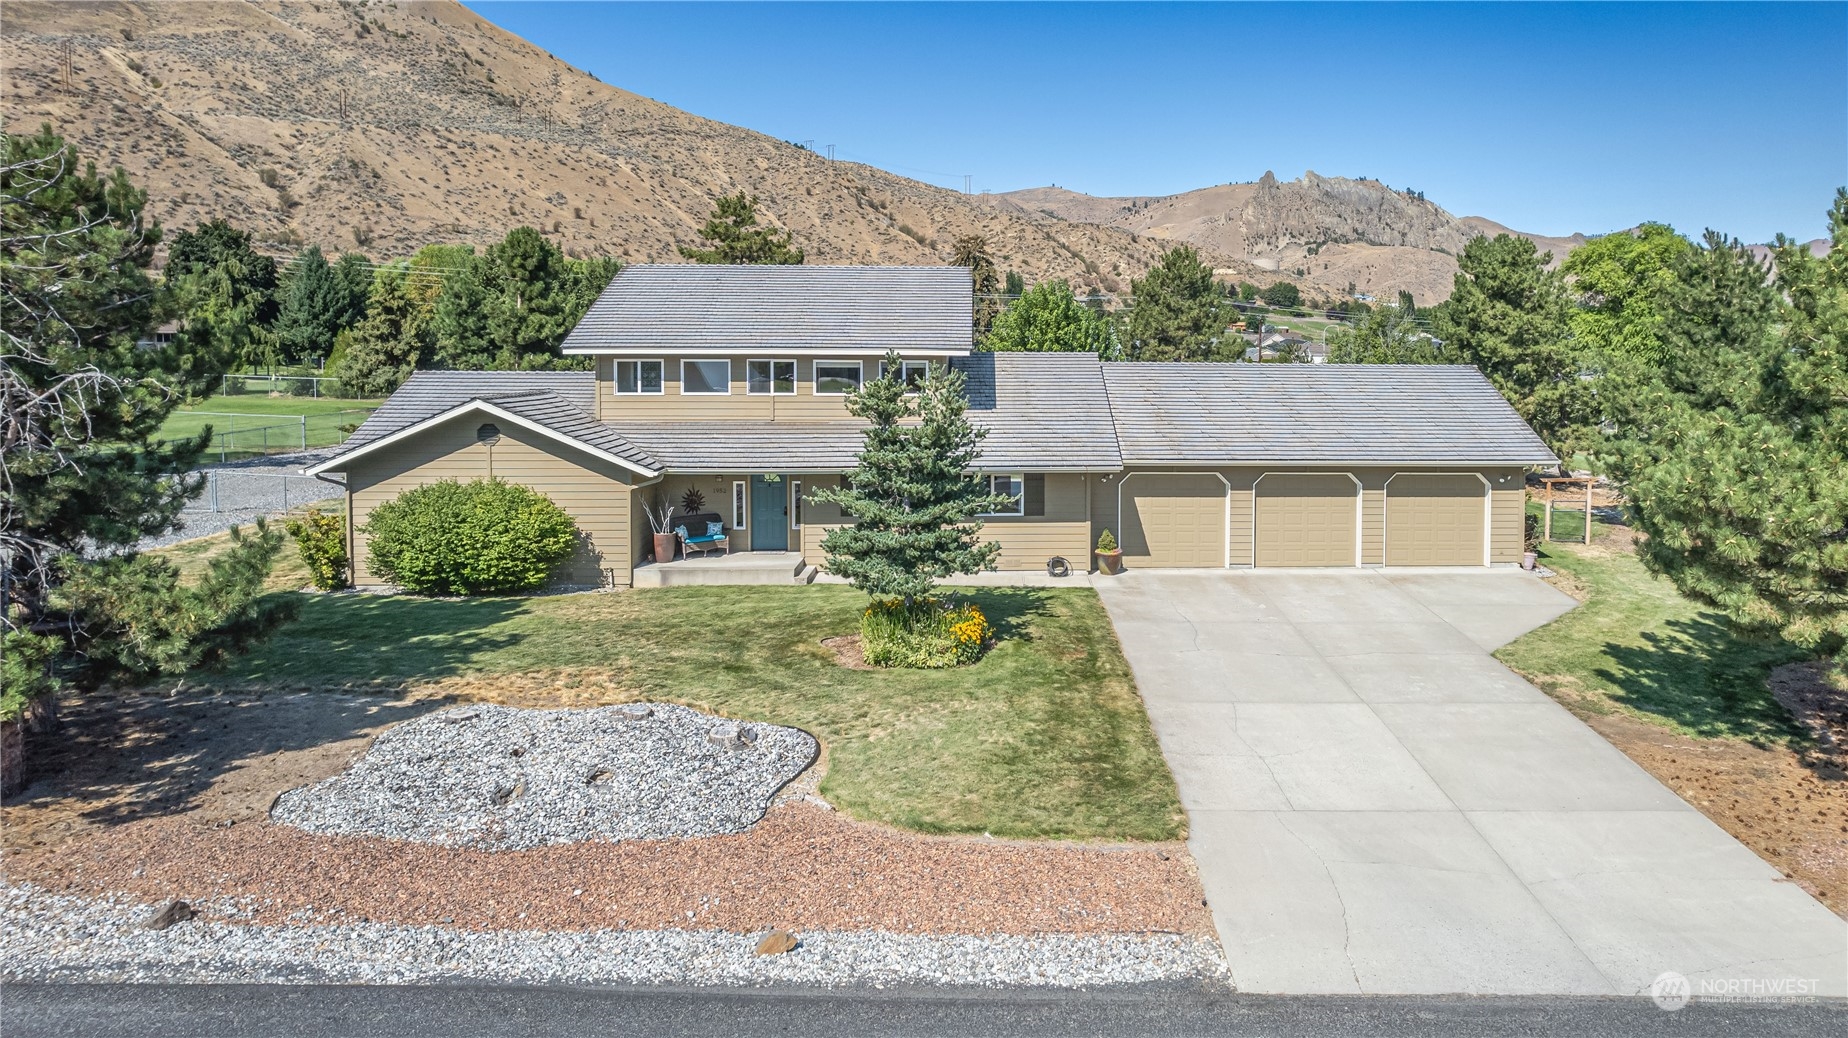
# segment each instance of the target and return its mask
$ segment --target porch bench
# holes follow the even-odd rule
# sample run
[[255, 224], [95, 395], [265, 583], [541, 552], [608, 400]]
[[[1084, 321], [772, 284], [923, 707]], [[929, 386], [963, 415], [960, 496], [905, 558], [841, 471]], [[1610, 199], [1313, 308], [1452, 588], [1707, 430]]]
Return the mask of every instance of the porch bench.
[[704, 554], [715, 551], [724, 554], [729, 554], [728, 534], [723, 531], [716, 535], [705, 534], [710, 524], [721, 523], [721, 517], [714, 513], [699, 513], [678, 517], [674, 522], [673, 529], [680, 544], [683, 557], [690, 557], [695, 551]]

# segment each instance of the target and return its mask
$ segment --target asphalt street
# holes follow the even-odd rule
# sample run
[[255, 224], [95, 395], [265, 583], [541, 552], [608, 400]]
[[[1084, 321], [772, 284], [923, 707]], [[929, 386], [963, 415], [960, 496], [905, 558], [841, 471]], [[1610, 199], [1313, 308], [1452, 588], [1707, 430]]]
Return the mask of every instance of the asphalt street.
[[1832, 1038], [1848, 1032], [1848, 1004], [1695, 1003], [1670, 1013], [1645, 1000], [1610, 998], [1491, 998], [1326, 996], [1247, 996], [1189, 991], [1110, 993], [604, 989], [454, 986], [172, 985], [12, 984], [0, 991], [0, 1031], [8, 1038], [238, 1038], [246, 1036], [298, 1036], [302, 1038], [484, 1038], [488, 1036], [610, 1036], [801, 1035], [805, 1038], [962, 1037], [1041, 1038], [1072, 1036], [1412, 1036], [1676, 1036]]

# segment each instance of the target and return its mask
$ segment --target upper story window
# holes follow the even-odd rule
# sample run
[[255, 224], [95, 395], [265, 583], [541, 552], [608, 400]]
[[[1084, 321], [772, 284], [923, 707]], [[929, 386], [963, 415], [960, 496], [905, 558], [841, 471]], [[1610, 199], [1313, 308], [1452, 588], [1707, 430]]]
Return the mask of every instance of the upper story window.
[[[900, 361], [900, 372], [902, 380], [910, 392], [917, 392], [929, 369], [929, 361]], [[882, 361], [880, 365], [880, 377], [884, 378], [887, 374], [887, 365]]]
[[796, 362], [792, 360], [748, 360], [747, 365], [747, 390], [749, 394], [790, 395], [796, 393]]
[[614, 365], [614, 393], [619, 394], [661, 394], [663, 390], [664, 362], [659, 360], [615, 360]]
[[682, 360], [682, 394], [703, 395], [728, 395], [731, 391], [731, 362], [727, 359], [712, 360]]
[[863, 376], [863, 367], [861, 361], [815, 361], [815, 391], [817, 395], [844, 395], [859, 389]]

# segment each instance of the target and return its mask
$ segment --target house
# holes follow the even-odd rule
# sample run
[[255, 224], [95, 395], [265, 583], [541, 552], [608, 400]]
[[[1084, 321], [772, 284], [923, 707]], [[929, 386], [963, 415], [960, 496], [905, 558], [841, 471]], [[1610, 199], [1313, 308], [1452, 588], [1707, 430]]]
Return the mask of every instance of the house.
[[585, 372], [418, 372], [311, 474], [344, 483], [356, 584], [378, 583], [366, 568], [364, 521], [372, 508], [413, 486], [443, 478], [501, 477], [543, 491], [576, 518], [584, 544], [562, 579], [571, 584], [631, 585], [653, 551], [644, 503], [697, 489], [728, 526], [733, 551], [777, 552], [818, 564], [821, 538], [844, 517], [811, 496], [854, 465], [862, 427], [845, 409], [846, 393], [881, 373], [888, 349], [901, 354], [904, 378], [920, 377], [929, 363], [946, 363], [967, 374], [970, 419], [987, 430], [981, 471], [1015, 506], [985, 519], [982, 536], [1000, 542], [1002, 569], [1039, 570], [1056, 555], [1084, 569], [1101, 530], [1115, 532], [1130, 567], [1514, 565], [1523, 552], [1524, 469], [1557, 460], [1473, 367], [1101, 362], [1092, 354], [972, 353], [967, 272], [961, 268], [635, 265], [619, 273], [564, 342], [564, 353], [594, 360]]

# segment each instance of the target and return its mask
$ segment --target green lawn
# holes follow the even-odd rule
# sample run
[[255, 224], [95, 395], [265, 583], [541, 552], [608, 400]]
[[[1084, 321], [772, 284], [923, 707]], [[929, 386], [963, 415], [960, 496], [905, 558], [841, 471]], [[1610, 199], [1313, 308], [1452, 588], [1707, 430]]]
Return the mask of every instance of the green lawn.
[[[299, 620], [221, 672], [195, 675], [204, 686], [294, 689], [404, 688], [447, 678], [471, 678], [470, 689], [492, 689], [493, 676], [565, 673], [591, 690], [585, 702], [667, 699], [739, 718], [803, 727], [823, 740], [828, 763], [823, 795], [855, 817], [928, 833], [990, 833], [998, 837], [1167, 840], [1185, 832], [1178, 797], [1106, 614], [1090, 589], [985, 589], [972, 594], [1002, 633], [1000, 644], [977, 665], [946, 671], [866, 671], [843, 668], [821, 639], [854, 632], [865, 597], [847, 587], [817, 586], [647, 589], [616, 593], [448, 601], [368, 595], [308, 595]], [[186, 562], [199, 566], [210, 547], [192, 548]]]
[[214, 454], [223, 446], [228, 453], [243, 455], [301, 447], [303, 437], [303, 420], [305, 416], [307, 447], [335, 445], [345, 439], [347, 432], [342, 426], [356, 425], [382, 402], [375, 399], [341, 399], [259, 394], [243, 394], [231, 396], [211, 396], [173, 412], [162, 426], [157, 437], [168, 440], [197, 435], [209, 424], [215, 431]]
[[1596, 543], [1589, 547], [1570, 544], [1543, 544], [1542, 563], [1576, 580], [1585, 590], [1583, 606], [1499, 650], [1496, 657], [1575, 709], [1601, 714], [1619, 709], [1693, 737], [1779, 742], [1801, 737], [1793, 722], [1769, 692], [1766, 679], [1771, 667], [1803, 658], [1803, 653], [1785, 644], [1750, 641], [1732, 634], [1721, 615], [1682, 597], [1668, 580], [1651, 576], [1632, 553]]

